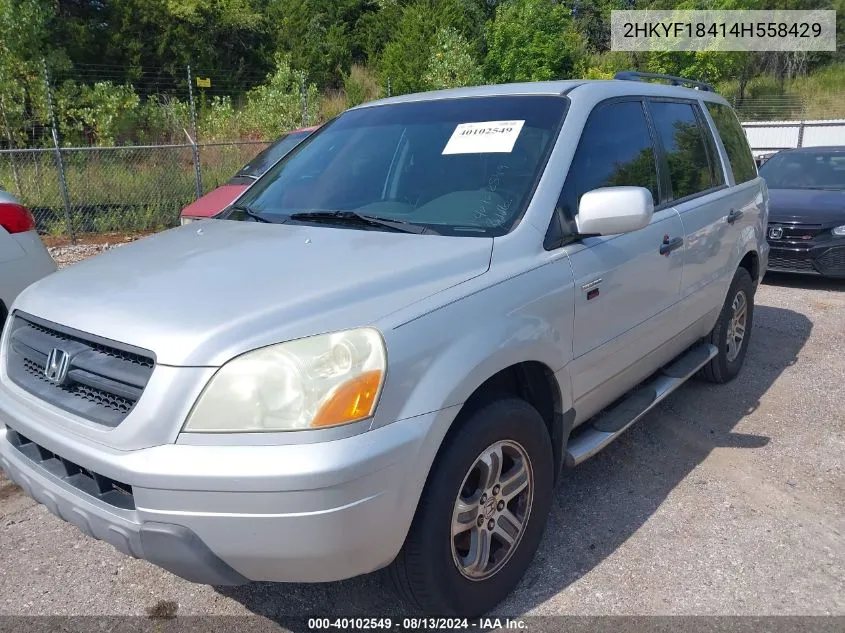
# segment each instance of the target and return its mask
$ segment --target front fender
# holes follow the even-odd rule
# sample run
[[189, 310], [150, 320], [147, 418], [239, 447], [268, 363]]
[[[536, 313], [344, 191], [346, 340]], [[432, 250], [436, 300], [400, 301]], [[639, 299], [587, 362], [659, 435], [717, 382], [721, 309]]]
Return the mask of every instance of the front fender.
[[388, 351], [388, 372], [384, 390], [372, 427], [462, 404], [488, 379], [500, 371], [517, 363], [532, 361], [541, 363], [557, 374], [564, 411], [571, 406], [571, 387], [559, 370], [571, 360], [574, 311], [573, 288], [568, 261], [542, 266], [494, 285], [397, 327], [385, 334]]

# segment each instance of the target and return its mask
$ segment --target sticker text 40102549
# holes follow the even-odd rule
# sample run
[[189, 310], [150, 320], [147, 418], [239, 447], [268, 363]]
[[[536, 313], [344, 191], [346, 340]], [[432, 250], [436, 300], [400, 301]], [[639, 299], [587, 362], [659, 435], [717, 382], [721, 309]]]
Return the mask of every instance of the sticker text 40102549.
[[442, 153], [442, 155], [488, 153], [511, 153], [525, 122], [523, 119], [518, 121], [494, 121], [463, 123], [457, 125]]

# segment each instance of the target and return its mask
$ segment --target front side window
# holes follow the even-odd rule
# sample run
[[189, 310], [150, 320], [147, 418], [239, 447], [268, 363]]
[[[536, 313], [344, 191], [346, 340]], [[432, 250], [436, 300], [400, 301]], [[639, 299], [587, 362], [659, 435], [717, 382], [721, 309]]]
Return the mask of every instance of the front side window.
[[516, 224], [531, 197], [563, 119], [568, 101], [559, 96], [498, 96], [383, 105], [348, 111], [315, 133], [270, 170], [237, 203], [273, 221], [298, 221], [296, 214], [328, 212], [351, 212], [372, 218], [422, 226], [438, 234], [492, 236], [505, 234]]
[[560, 203], [560, 210], [566, 220], [572, 220], [577, 213], [578, 204], [582, 195], [596, 188], [615, 186], [639, 186], [649, 189], [656, 205], [659, 199], [657, 170], [654, 150], [642, 103], [637, 100], [599, 105], [591, 114], [584, 128], [569, 170]]
[[757, 169], [746, 136], [734, 112], [729, 106], [717, 103], [707, 102], [706, 106], [722, 141], [732, 169], [736, 184], [741, 184], [757, 177]]
[[668, 165], [673, 199], [677, 200], [706, 191], [717, 184], [713, 179], [704, 137], [692, 104], [687, 103], [654, 101], [649, 104], [657, 134], [662, 144]]

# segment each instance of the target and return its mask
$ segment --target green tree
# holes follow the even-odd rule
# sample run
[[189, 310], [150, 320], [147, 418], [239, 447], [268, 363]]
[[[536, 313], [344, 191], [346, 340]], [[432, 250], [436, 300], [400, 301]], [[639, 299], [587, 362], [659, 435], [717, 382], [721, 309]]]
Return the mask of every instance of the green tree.
[[60, 114], [59, 123], [64, 143], [69, 146], [85, 142], [101, 146], [113, 146], [130, 140], [139, 122], [139, 112], [140, 100], [132, 85], [116, 85], [110, 82], [97, 82], [92, 86], [67, 81], [56, 92], [57, 110]]
[[264, 4], [261, 0], [110, 0], [106, 3], [87, 0], [62, 0], [57, 2], [58, 12], [52, 30], [55, 45], [66, 51], [72, 62], [82, 65], [97, 64], [97, 69], [81, 68], [67, 78], [89, 77], [121, 83], [131, 82], [142, 95], [184, 87], [187, 64], [204, 76], [211, 76], [216, 83], [241, 89], [255, 85], [273, 66], [273, 53]]
[[[303, 124], [313, 124], [316, 120], [319, 107], [319, 95], [316, 85], [312, 83], [306, 85], [306, 77], [304, 71], [292, 69], [288, 55], [276, 54], [276, 70], [267, 77], [266, 83], [253, 89], [248, 93], [246, 106], [242, 114], [244, 129], [261, 138], [274, 138], [289, 130], [299, 127]], [[305, 105], [303, 102], [302, 86], [305, 86]], [[306, 110], [303, 118], [303, 104]]]
[[426, 77], [438, 29], [452, 28], [464, 39], [466, 52], [474, 58], [478, 58], [483, 48], [483, 37], [484, 13], [479, 3], [473, 0], [418, 0], [405, 6], [402, 16], [394, 30], [394, 36], [385, 46], [379, 61], [379, 67], [383, 85], [390, 79], [392, 94], [399, 94], [420, 91], [426, 88]]
[[456, 29], [446, 27], [437, 30], [428, 65], [428, 69], [424, 78], [426, 86], [431, 89], [441, 89], [480, 84], [482, 80], [481, 68], [470, 52], [470, 44]]
[[51, 65], [65, 64], [65, 60], [59, 51], [55, 51], [50, 44], [50, 28], [53, 17], [52, 3], [47, 0], [0, 0], [0, 145], [26, 145], [35, 141], [26, 137], [26, 130], [32, 128], [34, 124], [46, 120], [46, 106], [41, 59], [46, 58]]
[[380, 63], [380, 67], [383, 84], [390, 82], [392, 94], [402, 94], [421, 91], [425, 89], [424, 77], [429, 59], [430, 49], [436, 29], [433, 17], [424, 5], [424, 3], [409, 5], [404, 11], [396, 30], [396, 36], [385, 46]]
[[307, 70], [309, 80], [315, 81], [320, 88], [335, 88], [340, 86], [343, 74], [348, 71], [353, 63], [366, 63], [368, 49], [375, 44], [369, 40], [373, 37], [372, 17], [380, 11], [379, 3], [375, 0], [271, 0], [267, 9], [268, 20], [274, 30], [275, 50], [287, 52], [294, 67]]
[[586, 43], [582, 35], [575, 30], [568, 10], [565, 5], [551, 0], [511, 0], [498, 6], [493, 22], [489, 24], [487, 33], [488, 45], [486, 68], [488, 79], [495, 82], [534, 81], [564, 78], [571, 76], [580, 58], [584, 55]]

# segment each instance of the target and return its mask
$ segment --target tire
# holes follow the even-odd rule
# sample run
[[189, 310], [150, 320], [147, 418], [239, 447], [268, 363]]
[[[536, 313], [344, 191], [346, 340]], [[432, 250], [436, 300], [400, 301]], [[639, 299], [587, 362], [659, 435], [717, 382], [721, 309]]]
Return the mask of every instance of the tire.
[[[724, 305], [717, 321], [707, 340], [718, 348], [718, 354], [701, 370], [701, 376], [711, 382], [721, 384], [733, 380], [739, 372], [744, 362], [751, 336], [753, 324], [754, 300], [754, 284], [748, 271], [744, 268], [739, 268], [735, 274]], [[742, 337], [738, 345], [734, 336], [734, 346], [730, 345], [730, 333], [737, 334], [734, 324], [735, 307], [745, 301], [745, 323]]]
[[[540, 413], [522, 399], [509, 398], [492, 401], [477, 408], [445, 443], [433, 466], [403, 548], [388, 570], [389, 578], [403, 598], [429, 615], [468, 617], [477, 617], [492, 609], [514, 589], [529, 566], [541, 540], [553, 494], [553, 455], [549, 434]], [[504, 485], [495, 496], [495, 488], [483, 485], [485, 468], [480, 468], [480, 458], [496, 448], [500, 447]], [[473, 510], [457, 512], [459, 498], [482, 499], [478, 496], [484, 488], [490, 492], [486, 502], [473, 505]], [[484, 556], [472, 557], [472, 543], [481, 543], [481, 532], [487, 534], [490, 554], [483, 569]], [[528, 475], [526, 488], [501, 508], [505, 498], [518, 488], [519, 476], [508, 474], [520, 472], [520, 463]], [[508, 510], [515, 519], [523, 518], [522, 531], [515, 531], [505, 514]], [[506, 550], [501, 535], [506, 533], [515, 543]], [[453, 522], [457, 516], [461, 523], [458, 536], [453, 537]], [[474, 560], [481, 563], [465, 566], [463, 560]]]

